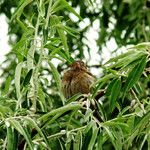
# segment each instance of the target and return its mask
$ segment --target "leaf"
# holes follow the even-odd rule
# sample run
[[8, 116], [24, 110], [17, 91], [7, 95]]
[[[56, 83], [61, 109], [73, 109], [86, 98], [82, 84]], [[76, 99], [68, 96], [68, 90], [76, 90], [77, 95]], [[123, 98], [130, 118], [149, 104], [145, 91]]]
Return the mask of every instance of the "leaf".
[[35, 49], [35, 45], [32, 45], [28, 51], [27, 58], [27, 66], [28, 70], [33, 69], [34, 63], [34, 57]]
[[108, 95], [109, 101], [109, 106], [111, 113], [114, 109], [116, 104], [116, 101], [119, 95], [121, 88], [121, 80], [119, 79], [113, 79], [115, 80], [111, 81], [107, 88], [106, 93], [107, 97]]
[[49, 19], [51, 14], [51, 9], [53, 1], [51, 0], [50, 0], [48, 6], [48, 10], [45, 22], [46, 22], [45, 25], [45, 29], [47, 29], [49, 23]]
[[61, 83], [61, 79], [59, 74], [57, 70], [53, 64], [49, 61], [49, 65], [50, 65], [53, 76], [57, 86], [57, 88], [60, 94], [61, 99], [64, 105], [65, 100], [64, 96], [62, 92], [62, 91], [61, 87], [62, 89]]
[[104, 150], [102, 148], [103, 144], [103, 140], [104, 136], [103, 135], [103, 130], [102, 132], [100, 127], [99, 131], [100, 130], [99, 134], [97, 138], [97, 145], [96, 150]]
[[57, 31], [62, 41], [62, 43], [64, 47], [66, 53], [69, 57], [69, 49], [67, 43], [67, 38], [63, 29], [57, 28]]
[[[17, 135], [15, 134], [15, 129], [12, 128], [10, 125], [7, 127], [7, 150], [16, 150], [17, 149], [17, 143], [18, 142], [16, 137]], [[7, 123], [6, 123], [7, 124]], [[7, 126], [7, 125], [6, 126]]]
[[50, 119], [48, 118], [57, 114], [66, 113], [67, 111], [80, 109], [82, 106], [81, 104], [77, 103], [71, 103], [69, 104], [64, 106], [57, 109], [55, 109], [42, 116], [38, 119], [39, 122], [43, 122], [44, 123], [48, 121]]
[[130, 145], [137, 136], [138, 134], [142, 132], [142, 130], [146, 128], [146, 125], [148, 125], [150, 116], [150, 111], [149, 111], [142, 117], [141, 117], [139, 121], [135, 124], [135, 121], [134, 124], [135, 126], [134, 127], [131, 134], [130, 135], [126, 141], [127, 142], [128, 140], [129, 144]]
[[106, 91], [106, 95], [108, 98], [111, 94], [111, 91], [114, 84], [116, 80], [117, 79], [113, 79], [109, 84]]
[[124, 67], [122, 68], [124, 68], [128, 65], [136, 60], [141, 58], [141, 57], [145, 56], [145, 53], [141, 52], [134, 52], [134, 53], [127, 56], [123, 58], [118, 60], [118, 61], [108, 67], [111, 68], [115, 68], [113, 67], [118, 68]]
[[96, 81], [93, 85], [94, 89], [92, 95], [92, 97], [93, 99], [96, 95], [98, 90], [109, 80], [115, 76], [115, 74], [114, 76], [111, 72], [110, 74], [106, 75], [103, 77], [102, 77]]
[[64, 30], [69, 34], [75, 37], [76, 38], [77, 38], [77, 34], [79, 34], [79, 31], [75, 29], [71, 28], [68, 26], [64, 26]]
[[63, 50], [62, 49], [62, 46], [59, 47], [53, 50], [50, 54], [50, 55], [54, 55], [58, 53], [59, 55], [59, 51]]
[[51, 71], [55, 80], [57, 88], [60, 92], [61, 89], [61, 81], [60, 76], [57, 70], [53, 64], [49, 61], [49, 64], [51, 68]]
[[39, 127], [37, 123], [32, 119], [28, 117], [26, 117], [26, 119], [31, 126], [37, 130], [40, 135], [44, 140], [48, 147], [46, 147], [50, 150], [50, 145], [48, 139], [41, 129]]
[[74, 61], [74, 59], [69, 55], [68, 57], [68, 54], [63, 50], [64, 51], [59, 51], [58, 55], [63, 58], [70, 63], [73, 63]]
[[90, 128], [90, 129], [87, 134], [86, 133], [84, 144], [83, 142], [82, 150], [87, 150], [89, 143], [92, 137], [92, 128]]
[[16, 18], [17, 22], [19, 25], [24, 31], [24, 32], [28, 33], [28, 29], [26, 25], [19, 19], [17, 17], [17, 20]]
[[76, 101], [83, 96], [82, 94], [78, 93], [74, 95], [70, 98], [68, 99], [67, 100], [66, 104], [68, 104], [72, 102]]
[[42, 88], [42, 86], [39, 86], [38, 90], [39, 102], [41, 107], [41, 111], [46, 112], [47, 110], [47, 104], [45, 98], [45, 94]]
[[20, 17], [22, 13], [24, 8], [34, 0], [25, 0], [27, 1], [22, 0], [20, 3], [20, 6], [18, 6], [13, 16], [12, 15], [11, 21], [17, 16], [18, 19]]
[[8, 93], [9, 91], [10, 86], [11, 82], [12, 77], [11, 79], [10, 75], [6, 80], [4, 89], [3, 93], [4, 95]]
[[51, 8], [51, 11], [54, 13], [65, 8], [75, 15], [76, 16], [81, 20], [82, 20], [81, 16], [77, 13], [76, 12], [68, 3], [68, 2], [65, 1], [67, 0], [57, 0], [53, 5]]
[[100, 116], [103, 121], [105, 122], [107, 119], [106, 111], [105, 110], [103, 104], [102, 104], [99, 102], [95, 100], [95, 103], [98, 109], [98, 113], [99, 112], [101, 116]]
[[115, 147], [116, 147], [115, 140], [115, 138], [111, 130], [109, 130], [111, 129], [106, 126], [103, 126], [103, 127], [107, 133], [107, 134], [109, 137], [111, 141], [111, 142], [114, 146]]
[[78, 131], [75, 137], [75, 140], [73, 144], [73, 149], [76, 150], [80, 150], [81, 148], [80, 147], [82, 140], [82, 135], [81, 131]]
[[140, 95], [140, 94], [145, 92], [145, 91], [144, 87], [143, 90], [140, 84], [141, 83], [136, 83], [133, 87], [133, 89], [136, 93]]
[[89, 118], [93, 115], [93, 111], [91, 109], [87, 109], [87, 111], [85, 113], [84, 118], [84, 122], [89, 122], [87, 121], [91, 119]]
[[150, 48], [150, 42], [143, 42], [138, 44], [134, 47], [132, 48], [142, 49], [146, 50], [146, 49]]
[[132, 55], [135, 51], [136, 50], [131, 50], [118, 56], [112, 58], [103, 65], [109, 64], [109, 63], [118, 61], [120, 59], [130, 55], [131, 53]]
[[15, 85], [17, 97], [19, 100], [21, 96], [20, 88], [20, 84], [21, 72], [23, 66], [23, 62], [20, 62], [17, 66], [15, 72], [15, 79], [14, 79], [15, 81]]
[[88, 146], [88, 150], [93, 150], [94, 149], [94, 145], [97, 138], [97, 133], [98, 135], [99, 128], [96, 127], [96, 123], [94, 128], [93, 126], [93, 133], [90, 141]]
[[22, 135], [23, 135], [27, 142], [31, 150], [35, 150], [34, 149], [33, 145], [32, 140], [29, 133], [28, 132], [28, 131], [25, 126], [24, 128], [20, 123], [20, 122], [13, 119], [10, 119], [8, 120], [13, 127]]
[[9, 114], [12, 114], [13, 112], [10, 108], [10, 107], [2, 105], [0, 105], [0, 115], [4, 117]]
[[124, 91], [123, 96], [123, 100], [125, 96], [125, 95], [128, 90], [134, 86], [134, 85], [139, 79], [142, 74], [146, 64], [147, 58], [147, 56], [142, 56], [144, 57], [140, 60], [139, 64], [138, 64], [132, 69], [127, 78], [125, 84], [123, 88], [123, 93]]
[[23, 82], [23, 86], [24, 86], [28, 85], [32, 76], [33, 69], [30, 69], [30, 70], [27, 74]]

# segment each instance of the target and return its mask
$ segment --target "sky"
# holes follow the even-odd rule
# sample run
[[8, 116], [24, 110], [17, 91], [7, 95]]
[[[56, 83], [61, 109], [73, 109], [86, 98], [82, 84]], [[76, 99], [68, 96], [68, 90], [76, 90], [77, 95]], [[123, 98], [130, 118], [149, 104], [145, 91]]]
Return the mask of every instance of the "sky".
[[4, 55], [8, 53], [10, 49], [10, 46], [8, 44], [8, 35], [7, 37], [8, 30], [8, 26], [5, 15], [4, 14], [0, 15], [0, 65], [5, 59]]

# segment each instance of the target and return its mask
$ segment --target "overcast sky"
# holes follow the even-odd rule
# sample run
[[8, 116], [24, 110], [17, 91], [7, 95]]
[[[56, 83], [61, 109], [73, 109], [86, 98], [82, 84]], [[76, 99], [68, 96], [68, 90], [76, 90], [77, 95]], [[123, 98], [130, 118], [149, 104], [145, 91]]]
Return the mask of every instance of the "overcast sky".
[[7, 37], [8, 30], [8, 26], [5, 15], [1, 14], [3, 15], [0, 15], [0, 64], [1, 64], [3, 60], [4, 62], [4, 55], [9, 52], [10, 48], [8, 44], [8, 35]]

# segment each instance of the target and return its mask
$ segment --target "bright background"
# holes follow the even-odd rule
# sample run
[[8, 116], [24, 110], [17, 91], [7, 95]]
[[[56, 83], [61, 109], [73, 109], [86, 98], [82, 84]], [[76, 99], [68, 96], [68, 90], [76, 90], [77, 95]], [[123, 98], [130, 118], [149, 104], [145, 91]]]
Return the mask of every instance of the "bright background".
[[10, 47], [8, 43], [8, 41], [9, 37], [7, 36], [8, 30], [8, 26], [7, 21], [5, 15], [0, 15], [0, 63], [2, 63], [5, 59], [4, 55], [8, 53], [10, 51]]

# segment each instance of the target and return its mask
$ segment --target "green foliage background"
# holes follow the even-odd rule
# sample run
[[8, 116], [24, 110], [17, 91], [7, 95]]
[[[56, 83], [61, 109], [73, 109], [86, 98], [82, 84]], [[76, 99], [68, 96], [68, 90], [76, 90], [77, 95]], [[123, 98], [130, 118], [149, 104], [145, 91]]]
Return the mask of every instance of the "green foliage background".
[[[81, 149], [85, 150], [100, 149], [115, 149], [119, 150], [124, 149], [149, 149], [150, 145], [150, 127], [149, 123], [150, 115], [150, 110], [149, 106], [150, 100], [150, 84], [149, 65], [150, 45], [149, 41], [150, 37], [150, 7], [150, 2], [147, 0], [140, 1], [134, 0], [107, 0], [103, 1], [93, 0], [72, 1], [60, 0], [23, 0], [19, 1], [15, 0], [0, 1], [0, 13], [4, 13], [7, 17], [9, 26], [9, 42], [12, 47], [11, 51], [6, 55], [5, 66], [0, 68], [3, 72], [0, 78], [4, 80], [0, 88], [0, 149], [53, 149]], [[100, 70], [102, 67], [103, 72], [98, 76], [96, 81], [92, 87], [92, 93], [88, 96], [77, 94], [67, 101], [64, 97], [61, 90], [61, 76], [66, 65], [77, 59], [83, 59], [88, 62], [92, 57], [92, 51], [86, 41], [88, 41], [87, 33], [94, 25], [95, 21], [99, 22], [98, 38], [95, 40], [99, 49], [98, 53], [100, 58], [98, 64], [88, 67]], [[125, 53], [116, 56], [103, 65], [102, 52], [103, 47], [106, 46], [111, 39], [115, 39], [118, 47], [115, 52], [118, 52], [120, 47], [131, 46]], [[80, 24], [88, 19], [90, 23], [81, 30]], [[86, 59], [84, 51], [88, 50], [89, 56], [89, 60]], [[53, 58], [59, 60], [59, 66], [53, 63]], [[100, 119], [95, 116], [94, 110], [100, 114]], [[77, 19], [73, 20], [70, 14], [73, 14]], [[92, 107], [94, 101], [96, 108]], [[94, 100], [98, 96], [97, 102]], [[78, 8], [79, 12], [75, 12]]]

